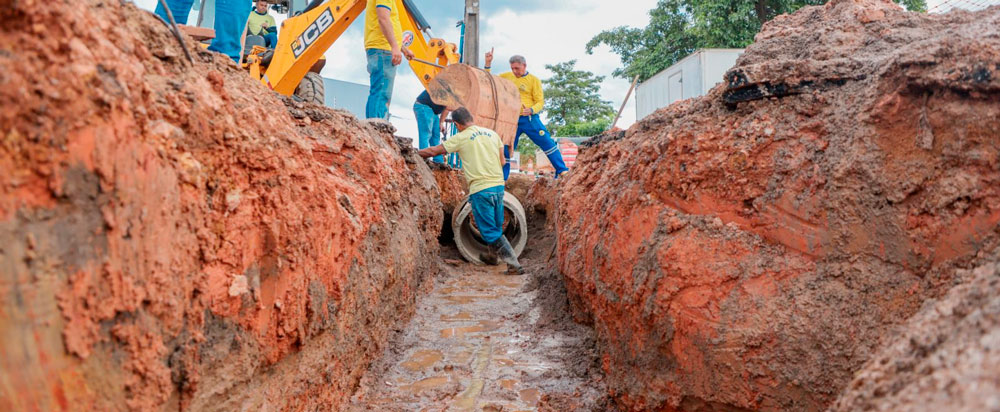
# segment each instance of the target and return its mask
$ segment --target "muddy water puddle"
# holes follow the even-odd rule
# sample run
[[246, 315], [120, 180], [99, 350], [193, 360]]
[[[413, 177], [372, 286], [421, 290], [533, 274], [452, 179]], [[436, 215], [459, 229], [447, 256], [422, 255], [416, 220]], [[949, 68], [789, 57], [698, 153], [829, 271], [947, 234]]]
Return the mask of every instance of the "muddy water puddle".
[[361, 386], [347, 410], [414, 411], [538, 411], [540, 402], [548, 392], [537, 383], [546, 379], [565, 380], [546, 387], [560, 388], [560, 392], [574, 393], [575, 378], [558, 378], [567, 365], [551, 360], [552, 345], [559, 345], [559, 337], [546, 339], [544, 346], [530, 341], [532, 323], [538, 319], [537, 308], [532, 311], [538, 291], [523, 291], [531, 276], [506, 276], [496, 268], [460, 264], [447, 267], [444, 274], [436, 281], [434, 291], [421, 301], [416, 315], [380, 363], [375, 365], [362, 380]]

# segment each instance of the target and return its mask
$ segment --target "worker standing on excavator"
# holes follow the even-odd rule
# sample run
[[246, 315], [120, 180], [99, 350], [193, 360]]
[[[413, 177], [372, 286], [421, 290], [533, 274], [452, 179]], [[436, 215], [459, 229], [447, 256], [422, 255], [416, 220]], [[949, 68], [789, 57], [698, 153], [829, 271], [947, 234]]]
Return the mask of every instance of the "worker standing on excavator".
[[[568, 171], [558, 146], [540, 119], [540, 113], [544, 106], [544, 97], [541, 81], [535, 76], [527, 72], [525, 57], [516, 55], [509, 59], [511, 72], [500, 74], [499, 77], [509, 80], [515, 84], [519, 91], [522, 103], [522, 107], [513, 146], [516, 150], [521, 133], [525, 134], [545, 153], [555, 170], [556, 178]], [[510, 166], [509, 161], [511, 154], [505, 146], [505, 155], [508, 162], [503, 167], [503, 176], [505, 180], [509, 177]], [[485, 55], [486, 70], [490, 72], [493, 56], [493, 49]]]
[[373, 118], [388, 119], [388, 109], [391, 98], [397, 66], [402, 63], [404, 54], [408, 60], [414, 56], [402, 43], [403, 37], [399, 15], [399, 11], [395, 8], [396, 2], [392, 0], [367, 0], [364, 35], [364, 40], [367, 57], [367, 69], [370, 75], [370, 90], [366, 106], [366, 118]]
[[425, 158], [457, 152], [461, 158], [463, 171], [469, 186], [469, 199], [476, 225], [484, 241], [490, 247], [490, 253], [481, 257], [484, 262], [498, 264], [497, 258], [507, 263], [509, 274], [522, 274], [523, 270], [511, 245], [502, 232], [504, 217], [504, 182], [502, 165], [506, 162], [503, 142], [495, 131], [474, 124], [472, 114], [465, 107], [460, 107], [450, 114], [459, 132], [442, 144], [420, 150], [419, 155]]

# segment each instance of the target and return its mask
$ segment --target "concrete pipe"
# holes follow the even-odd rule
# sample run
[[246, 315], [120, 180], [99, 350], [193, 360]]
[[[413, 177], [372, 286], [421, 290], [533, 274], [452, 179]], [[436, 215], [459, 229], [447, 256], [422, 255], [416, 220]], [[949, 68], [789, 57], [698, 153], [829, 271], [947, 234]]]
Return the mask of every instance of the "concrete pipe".
[[[471, 206], [468, 202], [467, 196], [456, 208], [452, 215], [452, 227], [455, 243], [460, 253], [466, 260], [478, 264], [482, 264], [480, 254], [487, 251], [486, 245], [474, 223], [474, 218]], [[527, 240], [527, 222], [525, 212], [519, 200], [508, 192], [504, 192], [504, 220], [503, 233], [514, 248], [515, 253], [519, 256], [524, 250]]]

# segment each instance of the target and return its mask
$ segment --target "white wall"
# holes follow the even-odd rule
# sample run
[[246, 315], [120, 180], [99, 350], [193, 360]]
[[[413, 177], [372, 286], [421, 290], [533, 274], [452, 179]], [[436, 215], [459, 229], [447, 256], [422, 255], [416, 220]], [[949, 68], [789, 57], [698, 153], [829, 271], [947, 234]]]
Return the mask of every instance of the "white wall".
[[637, 121], [661, 108], [680, 100], [700, 96], [722, 81], [725, 73], [734, 66], [736, 60], [743, 50], [739, 49], [703, 49], [695, 52], [638, 85], [636, 92], [636, 111]]

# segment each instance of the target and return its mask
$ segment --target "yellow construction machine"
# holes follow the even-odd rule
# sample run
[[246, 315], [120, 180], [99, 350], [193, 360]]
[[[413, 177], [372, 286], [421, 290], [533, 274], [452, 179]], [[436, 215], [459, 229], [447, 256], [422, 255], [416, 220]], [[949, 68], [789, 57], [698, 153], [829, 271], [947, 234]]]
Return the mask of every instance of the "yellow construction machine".
[[[243, 63], [253, 77], [275, 91], [288, 96], [295, 95], [306, 101], [324, 104], [325, 90], [319, 72], [325, 64], [324, 53], [364, 11], [366, 0], [313, 0], [307, 3], [303, 0], [269, 0], [273, 10], [289, 15], [279, 26], [277, 46], [272, 50], [263, 46], [264, 40], [258, 36], [248, 36], [244, 44]], [[409, 61], [410, 66], [425, 87], [446, 66], [459, 62], [458, 48], [455, 44], [433, 37], [428, 24], [411, 0], [395, 0], [403, 33], [402, 45], [414, 53], [414, 58]]]

